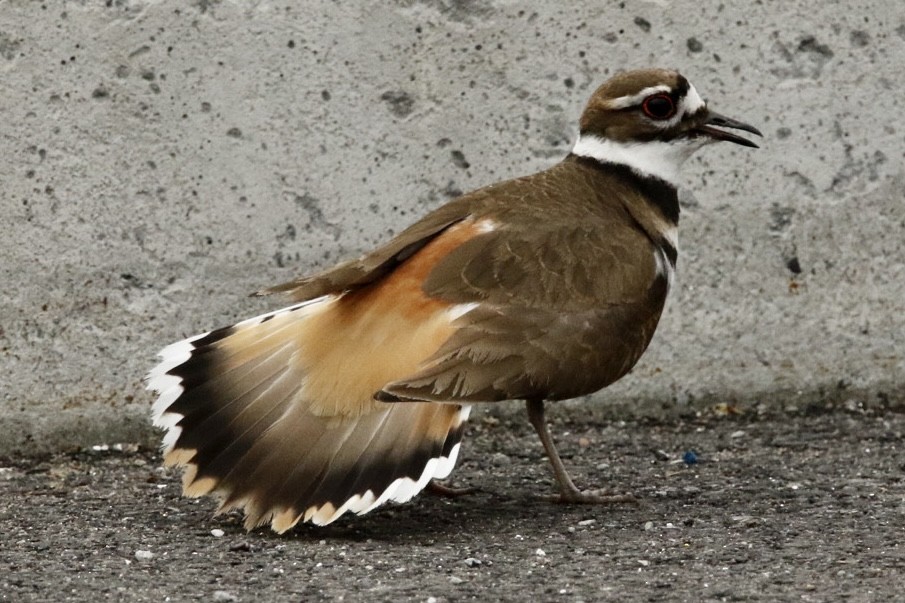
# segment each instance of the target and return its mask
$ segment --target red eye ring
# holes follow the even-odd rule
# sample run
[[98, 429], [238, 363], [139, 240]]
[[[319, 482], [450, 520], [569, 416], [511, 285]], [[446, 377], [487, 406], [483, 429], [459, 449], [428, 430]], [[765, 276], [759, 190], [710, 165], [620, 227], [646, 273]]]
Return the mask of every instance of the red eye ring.
[[646, 98], [641, 105], [644, 114], [652, 119], [659, 120], [663, 120], [668, 119], [674, 116], [676, 112], [676, 107], [672, 98], [666, 94], [656, 94]]

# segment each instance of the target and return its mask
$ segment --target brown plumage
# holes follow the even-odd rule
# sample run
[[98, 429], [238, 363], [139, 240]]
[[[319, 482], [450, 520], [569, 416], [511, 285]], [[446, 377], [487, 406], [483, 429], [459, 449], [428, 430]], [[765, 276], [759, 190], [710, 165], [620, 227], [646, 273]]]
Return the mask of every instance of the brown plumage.
[[675, 263], [678, 204], [672, 174], [689, 154], [709, 141], [728, 140], [753, 147], [753, 143], [713, 126], [757, 130], [709, 111], [688, 81], [674, 71], [648, 70], [618, 75], [596, 91], [580, 121], [581, 135], [572, 154], [546, 171], [479, 189], [435, 210], [372, 253], [324, 272], [263, 291], [288, 294], [296, 305], [168, 346], [147, 381], [160, 395], [154, 410], [155, 424], [169, 430], [164, 440], [165, 463], [183, 466], [186, 495], [216, 494], [222, 501], [221, 509], [245, 508], [248, 528], [268, 522], [280, 532], [300, 521], [328, 524], [348, 510], [361, 514], [389, 500], [404, 501], [452, 469], [471, 403], [526, 399], [529, 415], [548, 453], [565, 501], [608, 502], [625, 498], [580, 492], [569, 479], [543, 420], [543, 401], [571, 398], [599, 390], [627, 373], [647, 348], [662, 311]]

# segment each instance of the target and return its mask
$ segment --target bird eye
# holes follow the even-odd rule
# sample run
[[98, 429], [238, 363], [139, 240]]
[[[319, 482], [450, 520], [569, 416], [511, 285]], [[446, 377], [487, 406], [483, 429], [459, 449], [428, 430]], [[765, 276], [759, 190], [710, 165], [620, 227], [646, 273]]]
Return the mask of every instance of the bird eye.
[[665, 94], [656, 94], [645, 99], [642, 104], [642, 110], [649, 118], [660, 120], [668, 119], [674, 115], [676, 111], [675, 105], [671, 97]]

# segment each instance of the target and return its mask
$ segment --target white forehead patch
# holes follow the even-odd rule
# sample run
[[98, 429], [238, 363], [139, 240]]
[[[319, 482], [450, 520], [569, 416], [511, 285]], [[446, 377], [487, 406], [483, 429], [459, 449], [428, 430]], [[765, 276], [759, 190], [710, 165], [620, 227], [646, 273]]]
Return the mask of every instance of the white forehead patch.
[[608, 106], [613, 109], [622, 109], [634, 106], [640, 104], [646, 98], [651, 95], [658, 93], [670, 93], [671, 87], [664, 85], [659, 85], [646, 88], [633, 95], [629, 95], [616, 98], [608, 102]]
[[692, 114], [705, 107], [705, 103], [694, 86], [689, 83], [689, 89], [682, 101], [681, 105], [683, 114], [688, 115]]

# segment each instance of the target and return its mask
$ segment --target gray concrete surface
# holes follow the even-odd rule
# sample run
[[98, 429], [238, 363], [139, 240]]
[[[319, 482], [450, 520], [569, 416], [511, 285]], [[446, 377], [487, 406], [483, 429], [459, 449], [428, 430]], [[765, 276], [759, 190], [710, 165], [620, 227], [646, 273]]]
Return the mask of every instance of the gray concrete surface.
[[280, 300], [252, 300], [246, 293], [363, 251], [460, 191], [547, 167], [568, 152], [582, 105], [595, 86], [618, 69], [655, 65], [682, 69], [718, 110], [760, 126], [767, 136], [762, 150], [706, 149], [687, 168], [678, 284], [651, 350], [631, 376], [596, 398], [591, 409], [651, 413], [692, 410], [715, 403], [775, 408], [829, 403], [860, 407], [901, 405], [905, 399], [905, 310], [903, 64], [905, 57], [905, 6], [898, 0], [849, 3], [775, 2], [544, 2], [413, 0], [355, 2], [180, 1], [36, 2], [0, 0], [0, 357], [0, 453], [32, 453], [102, 442], [148, 441], [148, 397], [139, 383], [161, 345], [272, 307]]

